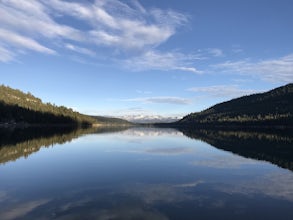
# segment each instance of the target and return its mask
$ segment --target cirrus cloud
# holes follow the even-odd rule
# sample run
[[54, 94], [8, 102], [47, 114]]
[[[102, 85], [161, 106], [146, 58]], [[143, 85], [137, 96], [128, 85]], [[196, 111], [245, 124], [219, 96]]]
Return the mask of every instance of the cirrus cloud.
[[282, 82], [289, 83], [293, 81], [293, 53], [285, 56], [277, 58], [258, 61], [241, 60], [239, 61], [229, 61], [219, 64], [213, 66], [217, 71], [221, 71], [227, 73], [235, 73], [247, 75], [255, 76], [263, 80], [271, 82]]
[[124, 99], [121, 101], [134, 102], [139, 102], [147, 104], [157, 103], [158, 104], [169, 104], [182, 105], [186, 105], [191, 104], [191, 100], [184, 98], [178, 97], [164, 96], [161, 96], [157, 97], [146, 97], [140, 98]]
[[0, 23], [1, 28], [0, 33], [1, 44], [0, 45], [1, 61], [6, 62], [17, 59], [15, 58], [30, 51], [48, 54], [55, 54], [62, 53], [65, 47], [67, 53], [75, 53], [81, 55], [94, 57], [98, 51], [103, 51], [103, 55], [108, 56], [110, 60], [122, 60], [123, 63], [128, 63], [136, 60], [136, 65], [141, 65], [138, 69], [178, 69], [186, 71], [197, 72], [195, 68], [191, 66], [185, 66], [187, 60], [180, 59], [176, 63], [176, 59], [184, 56], [171, 52], [164, 54], [157, 52], [156, 55], [161, 57], [169, 57], [163, 66], [155, 66], [150, 59], [146, 62], [138, 61], [140, 58], [144, 58], [155, 55], [154, 48], [165, 42], [177, 32], [178, 28], [188, 23], [188, 16], [184, 14], [170, 9], [148, 8], [144, 8], [138, 1], [127, 2], [116, 0], [98, 0], [90, 2], [80, 1], [46, 0], [16, 1], [18, 0], [2, 0], [0, 6], [0, 12], [1, 16]]
[[2, 42], [6, 42], [10, 47], [22, 49], [26, 49], [33, 50], [38, 52], [50, 54], [54, 54], [55, 52], [55, 51], [44, 46], [43, 46], [36, 41], [32, 39], [25, 37], [9, 31], [2, 29], [0, 29], [0, 39]]
[[260, 92], [264, 92], [261, 90], [247, 89], [243, 89], [241, 88], [237, 85], [216, 85], [212, 86], [198, 87], [193, 87], [186, 90], [189, 91], [204, 94], [208, 96], [215, 97], [229, 97], [229, 98], [242, 96]]
[[136, 71], [149, 70], [147, 69], [154, 70], [161, 70], [165, 71], [172, 70], [178, 70], [190, 72], [198, 74], [204, 73], [202, 71], [198, 70], [194, 67], [193, 68], [192, 63], [196, 60], [201, 59], [196, 55], [188, 55], [177, 52], [168, 52], [164, 53], [157, 51], [153, 50], [149, 50], [141, 55], [127, 60], [122, 63], [128, 68]]

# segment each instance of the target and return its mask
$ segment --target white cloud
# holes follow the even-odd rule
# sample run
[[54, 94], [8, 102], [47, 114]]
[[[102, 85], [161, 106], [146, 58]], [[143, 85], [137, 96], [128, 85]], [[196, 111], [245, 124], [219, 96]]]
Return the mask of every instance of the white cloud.
[[140, 56], [129, 59], [124, 62], [124, 64], [127, 68], [138, 71], [151, 69], [152, 70], [162, 70], [166, 71], [171, 70], [178, 70], [191, 72], [199, 74], [203, 72], [199, 70], [198, 70], [194, 67], [192, 67], [192, 63], [199, 58], [195, 55], [186, 55], [181, 53], [175, 52], [170, 52], [162, 53], [158, 51], [153, 50], [149, 50]]
[[21, 48], [32, 50], [39, 52], [50, 54], [55, 54], [55, 51], [48, 48], [40, 44], [36, 41], [32, 39], [25, 37], [9, 31], [2, 29], [0, 29], [0, 38], [2, 42], [5, 42], [12, 46], [16, 48]]
[[[97, 0], [92, 2], [78, 1], [44, 0], [19, 1], [13, 0], [2, 0], [0, 6], [0, 12], [1, 16], [0, 23], [3, 32], [9, 33], [13, 40], [9, 40], [1, 34], [5, 41], [1, 48], [1, 53], [6, 55], [0, 61], [13, 60], [16, 56], [22, 54], [17, 49], [33, 50], [42, 53], [52, 54], [64, 48], [63, 46], [73, 52], [93, 56], [97, 51], [101, 51], [99, 47], [105, 47], [109, 50], [103, 50], [103, 57], [108, 56], [112, 58], [116, 55], [123, 53], [126, 64], [136, 60], [135, 70], [152, 69], [163, 69], [170, 70], [174, 69], [198, 73], [198, 70], [188, 64], [189, 59], [183, 59], [184, 55], [172, 52], [163, 54], [159, 52], [154, 52], [154, 48], [162, 44], [175, 34], [178, 28], [184, 25], [188, 22], [188, 16], [184, 14], [168, 9], [164, 10], [157, 8], [145, 8], [137, 1], [133, 1], [128, 4], [123, 1], [113, 0]], [[154, 64], [154, 56], [166, 62], [160, 66]]]
[[191, 103], [191, 100], [185, 98], [177, 97], [162, 96], [160, 97], [148, 97], [140, 98], [124, 99], [121, 101], [136, 102], [140, 102], [149, 104], [150, 103], [168, 104], [183, 105], [187, 105]]
[[247, 60], [235, 61], [237, 62], [228, 61], [224, 63], [218, 64], [214, 66], [218, 72], [218, 70], [225, 72], [232, 73], [236, 73], [243, 74], [255, 76], [263, 80], [273, 82], [285, 82], [289, 83], [293, 81], [293, 54], [289, 54], [289, 55], [282, 57], [274, 59], [263, 60], [254, 62]]
[[93, 18], [93, 12], [94, 8], [89, 4], [88, 3], [80, 4], [76, 2], [72, 2], [56, 0], [41, 0], [42, 3], [55, 10], [52, 12], [55, 13], [60, 12], [59, 16], [69, 15], [82, 19], [89, 19]]
[[38, 1], [23, 1], [19, 5], [19, 1], [5, 0], [4, 4], [0, 5], [0, 11], [1, 17], [0, 24], [9, 31], [14, 32], [33, 39], [38, 40], [43, 37], [46, 38], [54, 38], [58, 37], [66, 39], [76, 40], [80, 40], [83, 38], [81, 33], [77, 29], [64, 25], [57, 23], [49, 13], [49, 9], [42, 4]]
[[9, 50], [8, 50], [0, 45], [0, 61], [2, 62], [6, 62], [10, 61], [14, 59], [14, 53], [13, 53]]
[[198, 70], [194, 67], [175, 67], [177, 68], [173, 68], [175, 69], [184, 71], [191, 72], [199, 74], [203, 73], [203, 71]]
[[208, 53], [215, 57], [219, 57], [224, 56], [224, 54], [222, 50], [218, 48], [209, 48], [207, 49], [206, 49]]
[[139, 10], [139, 12], [143, 13], [141, 14], [146, 14], [147, 12], [144, 7], [140, 4], [138, 0], [133, 0], [132, 3], [135, 7], [135, 8]]
[[80, 47], [70, 44], [65, 44], [65, 47], [70, 50], [83, 54], [90, 56], [95, 56], [95, 52], [86, 48]]
[[121, 1], [107, 0], [109, 1], [96, 1], [93, 4], [83, 3], [84, 4], [64, 2], [56, 0], [51, 0], [49, 1], [43, 1], [47, 6], [66, 15], [82, 20], [90, 24], [90, 28], [86, 32], [89, 41], [93, 41], [98, 45], [104, 45], [121, 49], [143, 49], [148, 46], [155, 46], [164, 42], [176, 32], [176, 28], [186, 22], [188, 18], [184, 15], [170, 10], [163, 10], [157, 9], [147, 10], [140, 4], [136, 2], [133, 7]]
[[140, 94], [151, 94], [153, 92], [149, 91], [136, 90], [137, 93]]
[[225, 55], [222, 49], [218, 48], [202, 48], [204, 49], [200, 49], [196, 50], [197, 55], [198, 59], [203, 60], [208, 60], [220, 57], [224, 57]]
[[242, 89], [237, 85], [214, 85], [216, 86], [197, 87], [195, 87], [187, 89], [189, 91], [198, 93], [203, 94], [208, 96], [217, 97], [226, 97], [224, 98], [230, 97], [228, 98], [243, 96], [243, 95], [247, 95], [260, 92], [263, 92], [259, 90], [247, 89]]

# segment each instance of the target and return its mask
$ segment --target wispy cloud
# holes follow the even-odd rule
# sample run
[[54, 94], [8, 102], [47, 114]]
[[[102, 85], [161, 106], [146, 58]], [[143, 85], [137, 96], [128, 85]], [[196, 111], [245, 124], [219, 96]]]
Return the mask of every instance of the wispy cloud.
[[194, 67], [191, 65], [198, 59], [199, 59], [197, 55], [188, 55], [177, 52], [169, 52], [163, 53], [158, 51], [152, 50], [148, 50], [140, 56], [135, 57], [131, 59], [124, 61], [124, 64], [127, 68], [132, 69], [138, 71], [151, 69], [152, 70], [162, 70], [166, 71], [171, 70], [178, 70], [191, 72], [196, 73], [201, 75], [202, 71], [198, 70]]
[[208, 60], [220, 57], [224, 57], [225, 55], [223, 50], [219, 48], [203, 48], [196, 50], [197, 57], [201, 60]]
[[169, 104], [182, 105], [186, 105], [191, 104], [191, 100], [185, 98], [177, 97], [162, 96], [160, 97], [146, 97], [140, 98], [124, 99], [121, 101], [134, 102], [139, 102], [149, 104], [153, 103], [160, 104]]
[[219, 57], [224, 56], [224, 54], [222, 50], [218, 48], [209, 48], [205, 50], [208, 51], [206, 52], [213, 56], [215, 57]]
[[17, 33], [35, 40], [49, 39], [58, 37], [61, 39], [80, 40], [84, 39], [82, 33], [77, 29], [57, 22], [52, 13], [53, 13], [50, 9], [40, 1], [35, 0], [29, 1], [24, 1], [20, 2], [15, 0], [3, 0], [0, 6], [1, 19], [0, 22], [2, 27], [13, 32]]
[[3, 47], [2, 48], [0, 44], [0, 61], [3, 62], [7, 62], [14, 59], [14, 53], [7, 49]]
[[151, 94], [153, 92], [149, 91], [137, 90], [136, 89], [136, 93], [141, 94]]
[[[134, 61], [136, 57], [149, 58], [146, 62], [138, 62], [139, 58], [137, 58], [136, 69], [152, 68], [181, 69], [187, 71], [197, 72], [192, 66], [180, 66], [185, 62], [180, 61], [175, 63], [178, 54], [168, 53], [163, 56], [174, 56], [173, 60], [162, 67], [155, 66], [148, 56], [154, 55], [152, 50], [169, 39], [182, 26], [188, 23], [188, 16], [170, 9], [165, 10], [157, 8], [146, 9], [137, 1], [126, 2], [117, 0], [81, 1], [39, 0], [24, 1], [8, 0], [2, 0], [0, 6], [0, 12], [1, 16], [0, 23], [1, 27], [0, 36], [2, 43], [0, 50], [2, 56], [0, 61], [5, 62], [10, 60], [14, 60], [16, 56], [22, 54], [18, 50], [31, 50], [42, 53], [50, 54], [54, 54], [65, 48], [72, 52], [93, 56], [102, 47], [109, 49], [103, 50], [104, 56], [107, 51], [109, 57], [114, 55], [123, 53], [123, 59], [117, 55], [118, 59]], [[66, 22], [69, 18], [72, 22]], [[144, 66], [138, 67], [139, 63]]]
[[215, 65], [214, 68], [219, 71], [230, 73], [246, 74], [251, 75], [266, 81], [275, 82], [293, 82], [293, 54], [289, 54], [289, 55], [274, 59], [270, 59], [253, 62], [254, 61], [245, 60], [235, 61], [237, 62], [227, 61], [227, 62]]
[[0, 40], [7, 43], [12, 47], [14, 48], [25, 49], [33, 50], [39, 52], [50, 54], [55, 54], [55, 51], [44, 46], [43, 46], [36, 41], [32, 39], [25, 37], [9, 31], [2, 29], [0, 29]]
[[227, 98], [237, 97], [245, 95], [254, 94], [252, 93], [263, 92], [260, 90], [246, 89], [242, 89], [237, 85], [214, 85], [216, 86], [197, 87], [195, 87], [187, 89], [189, 91], [194, 92], [208, 96], [215, 97], [223, 97]]
[[70, 50], [83, 54], [90, 56], [95, 56], [95, 52], [89, 49], [77, 46], [70, 44], [65, 44], [65, 47]]

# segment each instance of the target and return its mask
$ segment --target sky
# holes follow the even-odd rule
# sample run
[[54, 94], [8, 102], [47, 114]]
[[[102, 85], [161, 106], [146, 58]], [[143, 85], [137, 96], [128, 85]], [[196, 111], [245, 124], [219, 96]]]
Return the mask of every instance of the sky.
[[47, 102], [66, 106], [82, 113], [94, 115], [137, 117], [159, 116], [166, 117], [181, 117], [189, 113], [203, 110], [217, 103], [241, 96], [269, 90], [293, 82], [293, 0], [285, 0], [152, 0], [86, 0], [82, 1], [66, 0], [0, 0], [0, 83], [25, 92], [29, 92]]

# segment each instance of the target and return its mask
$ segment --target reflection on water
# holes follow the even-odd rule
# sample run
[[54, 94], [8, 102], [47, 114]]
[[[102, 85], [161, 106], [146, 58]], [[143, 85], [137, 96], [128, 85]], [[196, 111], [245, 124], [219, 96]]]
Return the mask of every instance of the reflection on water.
[[250, 132], [244, 131], [235, 131], [203, 130], [187, 130], [182, 129], [182, 132], [187, 136], [194, 139], [199, 139], [204, 141], [217, 148], [232, 152], [238, 154], [242, 156], [259, 160], [265, 160], [284, 168], [289, 169], [293, 171], [293, 139], [292, 132], [287, 132], [283, 131], [278, 133]]
[[[114, 129], [110, 132], [103, 128], [99, 130], [93, 129], [84, 130], [48, 131], [15, 131], [1, 135], [0, 156], [0, 219], [147, 219], [289, 219], [293, 219], [293, 173], [289, 170], [278, 168], [281, 166], [292, 170], [292, 136], [284, 134], [275, 134], [219, 131], [180, 131], [173, 129], [147, 128], [133, 128], [126, 130]], [[272, 163], [259, 161], [264, 160]]]
[[85, 134], [110, 132], [119, 131], [126, 129], [125, 127], [103, 127], [95, 128], [77, 129], [73, 127], [53, 127], [49, 128], [41, 127], [30, 127], [25, 129], [20, 128], [10, 129], [0, 129], [0, 164], [16, 160], [22, 157], [28, 157], [29, 155], [38, 151], [43, 147], [50, 147], [56, 144], [63, 144], [81, 136]]

